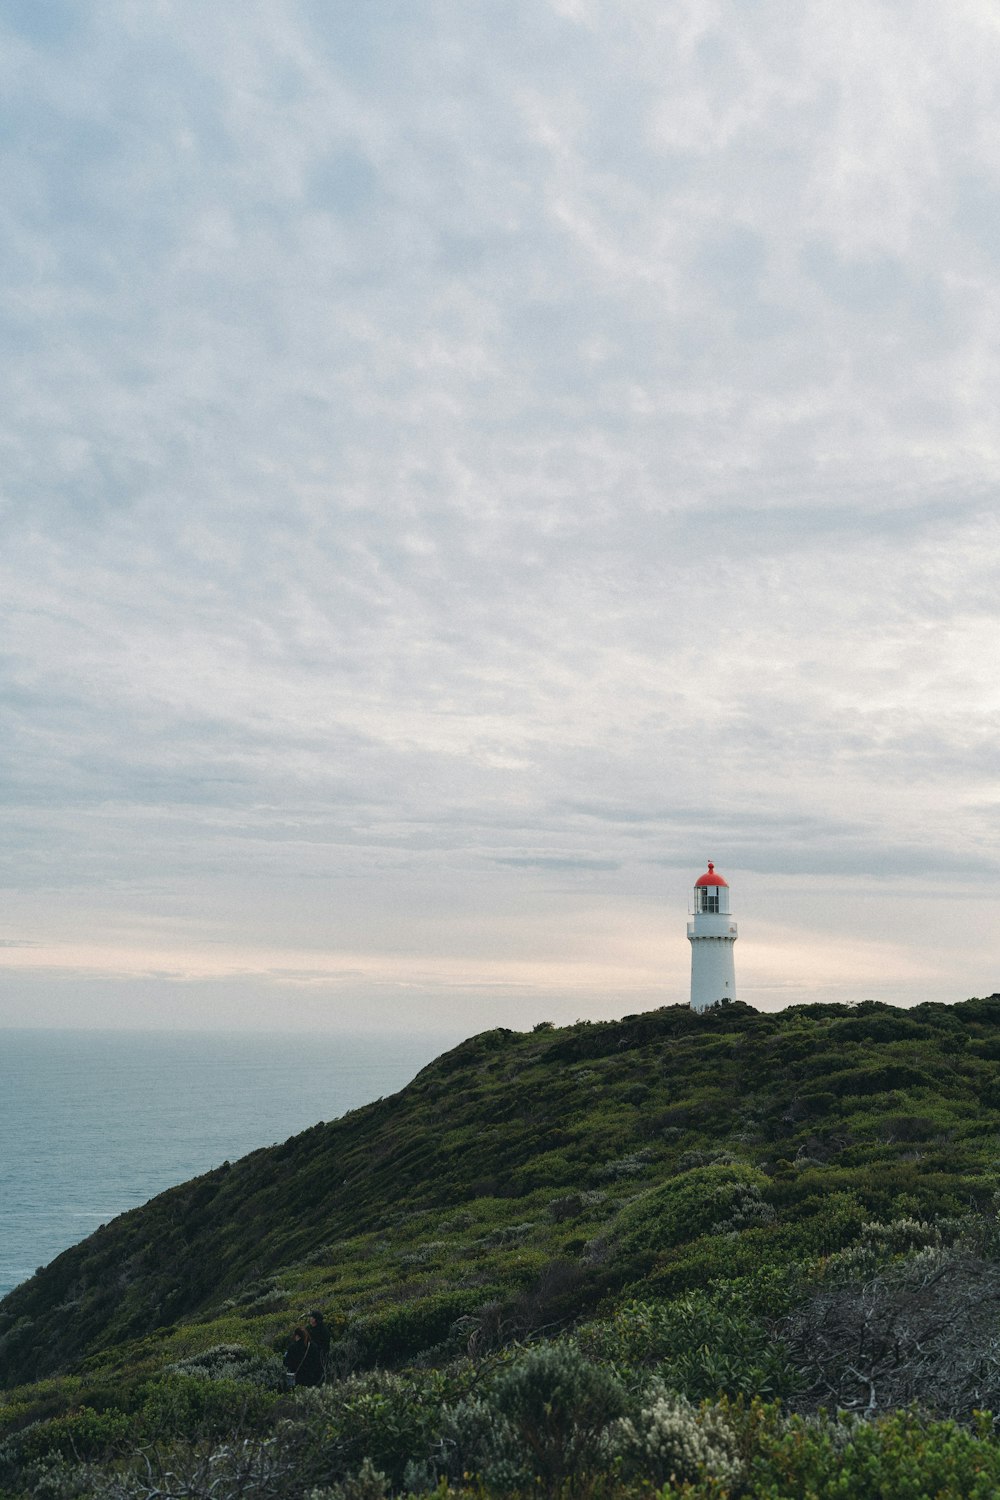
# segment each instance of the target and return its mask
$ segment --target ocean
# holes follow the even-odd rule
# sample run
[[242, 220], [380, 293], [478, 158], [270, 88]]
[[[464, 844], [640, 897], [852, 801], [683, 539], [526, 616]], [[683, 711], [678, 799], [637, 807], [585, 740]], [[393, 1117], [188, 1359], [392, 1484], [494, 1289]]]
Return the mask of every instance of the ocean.
[[0, 1297], [105, 1222], [171, 1186], [373, 1100], [398, 1091], [429, 1061], [461, 1040], [460, 1034], [252, 1034], [0, 1030]]

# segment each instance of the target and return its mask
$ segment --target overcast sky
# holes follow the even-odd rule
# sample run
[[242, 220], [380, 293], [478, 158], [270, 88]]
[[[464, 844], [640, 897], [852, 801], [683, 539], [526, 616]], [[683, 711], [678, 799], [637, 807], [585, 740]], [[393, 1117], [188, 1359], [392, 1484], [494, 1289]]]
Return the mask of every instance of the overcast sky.
[[711, 857], [732, 885], [738, 997], [767, 1009], [802, 1000], [954, 1001], [999, 990], [1000, 518], [1000, 9], [984, 0], [173, 0], [0, 0], [3, 125], [0, 454], [3, 613], [0, 1024], [453, 1029], [616, 1016], [689, 998], [689, 889]]

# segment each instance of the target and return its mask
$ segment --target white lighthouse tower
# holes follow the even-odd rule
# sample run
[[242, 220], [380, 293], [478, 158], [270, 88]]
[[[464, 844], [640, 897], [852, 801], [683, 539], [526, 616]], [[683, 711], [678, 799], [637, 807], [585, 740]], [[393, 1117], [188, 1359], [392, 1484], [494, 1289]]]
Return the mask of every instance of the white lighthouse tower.
[[713, 863], [709, 862], [707, 871], [695, 882], [692, 920], [687, 923], [687, 935], [692, 947], [691, 992], [691, 1008], [698, 1012], [735, 999], [734, 944], [738, 936], [736, 924], [730, 912], [730, 890], [726, 881], [715, 872]]

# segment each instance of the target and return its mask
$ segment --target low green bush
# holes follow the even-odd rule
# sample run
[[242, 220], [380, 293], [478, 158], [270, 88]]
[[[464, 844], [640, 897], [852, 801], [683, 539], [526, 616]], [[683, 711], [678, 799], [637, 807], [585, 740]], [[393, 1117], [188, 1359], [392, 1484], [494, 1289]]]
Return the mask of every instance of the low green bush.
[[610, 1370], [587, 1359], [581, 1351], [570, 1343], [543, 1344], [527, 1352], [497, 1377], [488, 1392], [489, 1403], [505, 1422], [508, 1440], [485, 1476], [487, 1482], [516, 1484], [523, 1476], [549, 1493], [576, 1487], [591, 1468], [600, 1465], [608, 1444], [608, 1427], [625, 1412], [626, 1391]]
[[135, 1416], [135, 1431], [140, 1441], [160, 1441], [177, 1438], [193, 1439], [219, 1435], [231, 1430], [261, 1430], [278, 1396], [254, 1382], [208, 1374], [170, 1373], [146, 1384], [140, 1392], [141, 1402]]
[[653, 1369], [668, 1387], [694, 1400], [721, 1395], [774, 1398], [795, 1391], [798, 1378], [783, 1342], [775, 1336], [771, 1320], [755, 1315], [751, 1307], [741, 1306], [742, 1290], [731, 1287], [715, 1294], [693, 1291], [664, 1303], [630, 1302], [609, 1319], [581, 1330], [579, 1337], [584, 1350], [609, 1360], [632, 1382], [644, 1383]]
[[986, 1434], [988, 1421], [977, 1434], [949, 1422], [932, 1422], [916, 1411], [902, 1411], [872, 1421], [794, 1418], [761, 1428], [746, 1500], [787, 1500], [791, 1497], [820, 1497], [824, 1500], [994, 1500], [1000, 1488], [1000, 1446]]
[[710, 1231], [725, 1232], [735, 1218], [753, 1220], [752, 1208], [761, 1212], [766, 1208], [763, 1195], [771, 1184], [764, 1174], [748, 1166], [720, 1164], [693, 1168], [632, 1199], [621, 1212], [615, 1226], [616, 1236], [626, 1254], [644, 1251], [661, 1252], [689, 1242]]
[[29, 1465], [48, 1456], [65, 1459], [81, 1460], [102, 1458], [121, 1449], [133, 1436], [132, 1421], [125, 1414], [115, 1411], [99, 1412], [85, 1406], [65, 1415], [34, 1423], [8, 1438], [0, 1451], [0, 1474], [14, 1465]]
[[295, 1435], [298, 1449], [311, 1452], [315, 1464], [329, 1482], [339, 1482], [353, 1473], [366, 1458], [398, 1488], [402, 1483], [408, 1463], [428, 1464], [437, 1450], [437, 1434], [443, 1408], [458, 1401], [465, 1393], [468, 1374], [460, 1369], [448, 1373], [436, 1370], [413, 1370], [404, 1375], [386, 1371], [372, 1371], [316, 1389], [299, 1392], [285, 1420]]
[[484, 1301], [481, 1288], [464, 1291], [451, 1291], [390, 1305], [378, 1313], [352, 1322], [349, 1332], [360, 1365], [390, 1365], [440, 1344], [460, 1318], [473, 1312]]

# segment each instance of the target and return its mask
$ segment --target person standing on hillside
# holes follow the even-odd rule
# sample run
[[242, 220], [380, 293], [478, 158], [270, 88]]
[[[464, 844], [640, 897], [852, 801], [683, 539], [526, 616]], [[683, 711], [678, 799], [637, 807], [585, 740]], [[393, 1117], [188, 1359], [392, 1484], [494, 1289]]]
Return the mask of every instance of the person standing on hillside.
[[317, 1309], [308, 1313], [307, 1326], [308, 1335], [311, 1343], [318, 1347], [322, 1372], [321, 1378], [325, 1380], [331, 1341], [331, 1331], [325, 1322], [323, 1313]]
[[291, 1341], [283, 1358], [283, 1363], [291, 1378], [292, 1384], [296, 1387], [319, 1386], [323, 1379], [323, 1361], [320, 1346], [311, 1339], [308, 1329], [300, 1326], [294, 1330]]

